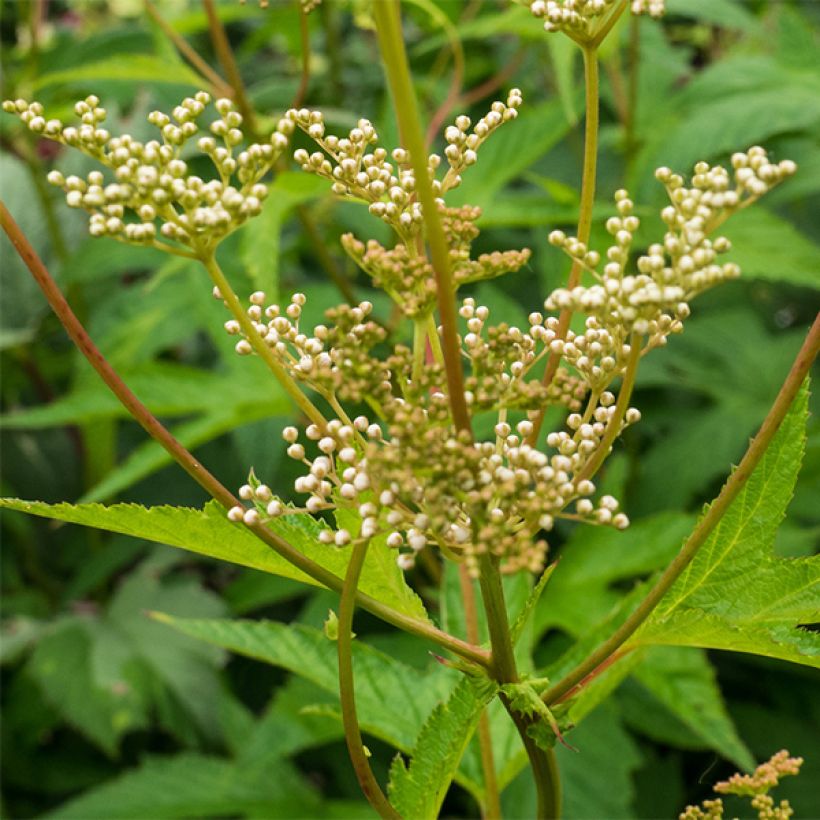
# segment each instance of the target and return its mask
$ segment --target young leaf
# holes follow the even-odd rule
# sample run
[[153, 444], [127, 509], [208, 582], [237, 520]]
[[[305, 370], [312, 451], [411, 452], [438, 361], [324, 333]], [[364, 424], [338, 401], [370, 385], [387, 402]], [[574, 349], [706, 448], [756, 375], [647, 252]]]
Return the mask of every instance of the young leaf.
[[459, 763], [484, 709], [494, 696], [497, 690], [495, 685], [487, 679], [463, 678], [456, 687], [446, 702], [437, 706], [423, 726], [413, 749], [409, 766], [398, 756], [394, 759], [390, 775], [389, 794], [391, 802], [403, 817], [419, 820], [436, 820], [448, 789], [457, 771]]
[[[0, 508], [15, 509], [31, 514], [125, 534], [185, 549], [199, 554], [312, 584], [317, 584], [260, 541], [248, 529], [229, 522], [222, 507], [215, 502], [209, 502], [203, 510], [165, 506], [147, 508], [134, 504], [87, 504], [73, 505], [66, 503], [52, 505], [15, 499], [0, 499]], [[363, 570], [360, 586], [362, 591], [406, 614], [426, 620], [427, 616], [421, 601], [406, 585], [401, 572], [393, 561], [392, 571], [387, 571], [379, 556], [379, 550], [374, 549]], [[349, 551], [335, 549], [319, 544], [318, 535], [321, 524], [310, 516], [284, 516], [273, 520], [270, 527], [307, 556], [342, 577], [347, 564]]]
[[791, 498], [804, 447], [808, 392], [804, 386], [751, 477], [696, 556], [632, 640], [631, 645], [663, 644], [697, 646], [758, 654], [820, 667], [820, 635], [800, 626], [820, 621], [820, 557], [784, 559], [775, 557], [771, 544]]

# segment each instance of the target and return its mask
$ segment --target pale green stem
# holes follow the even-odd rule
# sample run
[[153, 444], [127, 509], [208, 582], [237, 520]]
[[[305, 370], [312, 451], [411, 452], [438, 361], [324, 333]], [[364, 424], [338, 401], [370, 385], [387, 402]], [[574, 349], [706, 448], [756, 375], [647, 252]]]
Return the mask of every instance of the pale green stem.
[[620, 627], [579, 665], [549, 689], [542, 697], [548, 705], [558, 702], [610, 660], [648, 618], [715, 529], [730, 506], [737, 497], [756, 468], [785, 417], [820, 350], [820, 314], [818, 314], [771, 409], [736, 470], [730, 475], [718, 496], [708, 509], [675, 558], [661, 576], [641, 603]]
[[[593, 208], [595, 196], [597, 168], [600, 103], [599, 66], [597, 46], [584, 43], [581, 47], [584, 60], [586, 110], [583, 167], [579, 218], [576, 237], [584, 244], [588, 244], [591, 231]], [[551, 385], [559, 366], [561, 354], [551, 352], [548, 358], [542, 381], [545, 386]], [[559, 315], [559, 323], [555, 338], [566, 339], [573, 313], [572, 309], [563, 309]], [[583, 267], [580, 260], [573, 261], [566, 287], [570, 290], [578, 285]], [[543, 423], [546, 410], [544, 406], [533, 420], [533, 430], [528, 440], [531, 445], [535, 445]]]
[[269, 368], [279, 383], [305, 415], [324, 430], [327, 422], [317, 408], [305, 395], [258, 332], [239, 300], [217, 262], [213, 252], [202, 255], [200, 260], [206, 269], [233, 317], [239, 324], [248, 342]]
[[390, 820], [402, 820], [400, 816], [386, 798], [373, 773], [365, 750], [356, 712], [352, 650], [352, 624], [356, 598], [356, 591], [369, 544], [369, 540], [361, 540], [354, 544], [346, 572], [340, 600], [337, 644], [340, 699], [344, 733], [352, 764], [361, 788], [368, 801], [381, 817]]
[[464, 394], [464, 382], [457, 328], [457, 318], [448, 247], [428, 172], [427, 156], [417, 101], [411, 78], [401, 27], [400, 8], [397, 0], [380, 0], [372, 6], [383, 61], [393, 100], [400, 131], [408, 151], [415, 178], [417, 196], [421, 205], [433, 269], [436, 278], [438, 307], [442, 326], [443, 350], [448, 388], [448, 396], [455, 425], [459, 430], [471, 431], [471, 421]]

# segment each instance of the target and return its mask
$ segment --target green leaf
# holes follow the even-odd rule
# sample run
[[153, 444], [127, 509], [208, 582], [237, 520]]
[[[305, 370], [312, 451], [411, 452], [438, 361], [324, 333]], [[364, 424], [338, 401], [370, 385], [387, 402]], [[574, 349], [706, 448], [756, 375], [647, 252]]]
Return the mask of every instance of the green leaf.
[[757, 18], [739, 3], [734, 0], [666, 0], [666, 7], [667, 13], [690, 18], [728, 28], [732, 28], [746, 32], [752, 31], [758, 27]]
[[279, 298], [279, 252], [282, 223], [292, 209], [313, 199], [327, 194], [328, 188], [326, 181], [316, 176], [299, 172], [292, 171], [279, 174], [271, 186], [260, 215], [249, 222], [240, 235], [240, 255], [248, 275], [256, 288], [265, 292], [271, 300]]
[[[320, 630], [298, 625], [290, 625], [269, 621], [181, 619], [156, 612], [156, 618], [185, 634], [290, 671], [308, 680], [338, 699], [338, 676], [337, 647]], [[353, 650], [359, 717], [364, 730], [405, 750], [411, 749], [418, 729], [446, 689], [445, 679], [441, 677], [436, 685], [424, 686], [425, 674], [355, 640]]]
[[820, 247], [789, 223], [763, 208], [756, 207], [740, 213], [733, 217], [720, 232], [732, 241], [732, 261], [740, 265], [744, 278], [761, 279], [810, 287], [820, 290]]
[[[127, 370], [122, 375], [127, 384], [156, 415], [171, 417], [206, 411], [225, 413], [227, 408], [235, 409], [250, 405], [267, 404], [270, 415], [285, 414], [290, 406], [281, 388], [270, 379], [257, 380], [259, 371], [250, 359], [251, 369], [244, 375], [241, 370], [226, 372], [213, 372], [168, 362], [148, 362]], [[51, 403], [3, 416], [2, 425], [8, 429], [36, 429], [95, 421], [102, 418], [126, 418], [129, 414], [113, 393], [99, 380], [86, 382], [76, 390]]]
[[772, 550], [775, 534], [790, 501], [803, 453], [809, 391], [804, 386], [760, 462], [706, 542], [633, 639], [631, 645], [664, 644], [705, 647], [758, 654], [820, 667], [820, 636], [800, 626], [820, 621], [820, 557], [777, 559]]
[[641, 708], [646, 708], [647, 693], [673, 715], [701, 741], [702, 746], [709, 747], [748, 771], [755, 767], [754, 758], [739, 736], [726, 708], [712, 667], [703, 651], [688, 647], [659, 647], [651, 648], [631, 674], [643, 690], [640, 700]]
[[[154, 439], [149, 439], [133, 449], [125, 460], [111, 471], [79, 499], [79, 503], [84, 503], [107, 500], [173, 462], [172, 456]], [[240, 426], [268, 417], [273, 408], [269, 405], [261, 403], [257, 405], [228, 407], [226, 413], [208, 414], [175, 426], [167, 425], [169, 430], [180, 443], [190, 451]]]
[[421, 820], [435, 820], [469, 741], [478, 724], [482, 712], [497, 692], [495, 685], [486, 678], [478, 679], [464, 678], [456, 687], [446, 702], [437, 706], [423, 726], [413, 749], [409, 767], [398, 755], [394, 760], [390, 774], [389, 795], [391, 802], [403, 817]]
[[525, 629], [530, 624], [530, 619], [537, 604], [558, 563], [553, 563], [546, 568], [530, 593], [523, 607], [516, 617], [511, 627], [510, 631], [511, 639], [514, 645], [519, 641]]
[[276, 776], [271, 776], [271, 768], [240, 767], [228, 759], [191, 753], [177, 755], [148, 757], [137, 767], [63, 805], [46, 816], [50, 818], [93, 820], [143, 820], [149, 818], [160, 820], [167, 818], [244, 816], [250, 813], [271, 817], [300, 816], [317, 812], [320, 800], [305, 784], [297, 772], [287, 761], [280, 760], [275, 763]]
[[92, 670], [92, 654], [94, 646], [94, 622], [70, 619], [39, 641], [28, 664], [29, 672], [47, 700], [68, 723], [111, 756], [115, 756], [120, 738], [127, 732], [148, 726], [148, 717], [144, 700], [130, 678], [120, 681], [118, 685], [102, 685], [96, 682]]
[[[15, 499], [0, 499], [0, 508], [15, 509], [27, 513], [125, 534], [181, 548], [203, 555], [290, 578], [314, 585], [318, 584], [277, 554], [245, 528], [228, 521], [223, 508], [215, 502], [209, 502], [203, 510], [165, 506], [147, 508], [134, 504], [117, 504], [106, 506], [97, 503], [74, 505], [63, 503], [52, 505]], [[311, 516], [281, 516], [270, 523], [271, 528], [305, 555], [341, 577], [345, 574], [349, 551], [326, 547], [318, 542], [318, 532], [322, 525]], [[399, 570], [387, 575], [379, 556], [380, 549], [372, 549], [363, 570], [360, 586], [362, 591], [412, 617], [427, 620], [426, 613], [418, 597], [407, 587]]]
[[89, 82], [112, 81], [123, 81], [131, 83], [170, 83], [176, 85], [187, 85], [194, 89], [200, 89], [203, 84], [202, 78], [184, 63], [178, 60], [171, 64], [152, 55], [138, 54], [124, 54], [95, 62], [42, 74], [34, 82], [32, 88], [37, 91], [52, 85], [84, 84]]

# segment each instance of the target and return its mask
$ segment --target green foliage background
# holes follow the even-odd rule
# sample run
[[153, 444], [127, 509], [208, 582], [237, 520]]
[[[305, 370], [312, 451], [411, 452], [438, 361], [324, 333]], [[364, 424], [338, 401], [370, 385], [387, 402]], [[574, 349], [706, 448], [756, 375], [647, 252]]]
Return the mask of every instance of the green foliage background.
[[[341, 740], [332, 646], [320, 630], [335, 597], [284, 578], [171, 549], [176, 520], [162, 520], [142, 540], [5, 512], [2, 521], [2, 815], [10, 817], [367, 817]], [[649, 358], [639, 374], [636, 401], [644, 416], [607, 468], [606, 483], [621, 493], [634, 524], [627, 534], [561, 528], [552, 547], [563, 559], [533, 620], [537, 665], [546, 666], [576, 639], [607, 620], [640, 581], [667, 562], [765, 414], [820, 302], [820, 115], [820, 8], [812, 2], [670, 0], [663, 23], [623, 21], [604, 60], [599, 217], [615, 189], [626, 183], [640, 207], [645, 241], [661, 235], [656, 164], [686, 172], [696, 159], [718, 160], [757, 142], [800, 165], [799, 175], [728, 227], [745, 278], [699, 299], [684, 335]], [[225, 318], [197, 264], [90, 238], [83, 222], [44, 181], [46, 170], [84, 171], [84, 159], [35, 142], [4, 116], [0, 173], [3, 199], [60, 281], [97, 342], [136, 392], [228, 487], [243, 483], [249, 467], [283, 494], [293, 481], [278, 433], [291, 420], [289, 403], [254, 360], [238, 359], [220, 326]], [[609, 701], [594, 708], [571, 737], [579, 753], [559, 749], [568, 818], [669, 817], [708, 794], [708, 784], [785, 746], [807, 757], [803, 775], [781, 787], [801, 817], [820, 817], [817, 673], [782, 661], [680, 647], [656, 647], [641, 657]], [[484, 209], [479, 250], [528, 246], [535, 252], [529, 269], [476, 290], [495, 318], [521, 322], [567, 274], [567, 262], [545, 239], [554, 226], [572, 230], [580, 175], [580, 63], [565, 40], [547, 37], [525, 9], [503, 3], [430, 1], [405, 4], [411, 58], [427, 116], [446, 97], [453, 69], [440, 15], [450, 18], [466, 51], [465, 89], [477, 88], [513, 64], [509, 84], [524, 90], [522, 116], [490, 140], [457, 196]], [[47, 501], [115, 501], [202, 507], [203, 495], [132, 422], [71, 346], [4, 238], [2, 246], [2, 495]], [[33, 2], [2, 3], [3, 96], [37, 97], [52, 115], [67, 117], [74, 100], [93, 92], [101, 97], [115, 129], [145, 134], [144, 117], [204, 85], [135, 2], [55, 2], [32, 35]], [[303, 219], [308, 216], [337, 270], [386, 317], [389, 307], [343, 259], [337, 237], [347, 229], [371, 237], [379, 228], [356, 207], [336, 203], [317, 179], [288, 171], [279, 176], [261, 217], [227, 242], [219, 257], [240, 292], [308, 293], [307, 322], [341, 299]], [[430, 717], [453, 680], [431, 661], [425, 644], [359, 615], [356, 646], [362, 718], [377, 773], [384, 778], [396, 748], [408, 752], [429, 715], [429, 741], [447, 721], [467, 720], [475, 692], [458, 691]], [[309, 18], [312, 72], [306, 101], [342, 129], [366, 115], [391, 145], [396, 131], [376, 57], [364, 3], [327, 1]], [[299, 21], [296, 3], [274, 2], [268, 10], [226, 1], [219, 6], [255, 106], [268, 123], [289, 106], [300, 80]], [[773, 550], [783, 560], [811, 555], [820, 537], [820, 425], [811, 415], [803, 467]], [[214, 66], [206, 19], [198, 4], [166, 0], [161, 13]], [[473, 816], [481, 777], [476, 749], [470, 747], [443, 808], [446, 816]], [[527, 817], [533, 797], [528, 776], [511, 763], [500, 775], [508, 817]], [[640, 57], [632, 138], [621, 120], [630, 82], [629, 43], [638, 37]], [[419, 579], [428, 610], [448, 628], [460, 633], [458, 609]], [[499, 760], [513, 761], [516, 739], [498, 728]], [[220, 555], [226, 539], [202, 537], [203, 554]], [[529, 590], [513, 580], [507, 594], [519, 610]], [[182, 619], [178, 631], [147, 611]], [[476, 100], [470, 114], [484, 110], [492, 96]], [[605, 242], [601, 218], [592, 235]]]

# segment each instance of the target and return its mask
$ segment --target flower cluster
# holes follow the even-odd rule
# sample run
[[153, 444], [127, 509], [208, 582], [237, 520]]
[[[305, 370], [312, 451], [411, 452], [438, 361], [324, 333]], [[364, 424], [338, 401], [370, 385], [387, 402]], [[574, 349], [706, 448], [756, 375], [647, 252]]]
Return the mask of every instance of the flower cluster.
[[[373, 239], [364, 243], [351, 234], [344, 234], [341, 239], [343, 247], [351, 257], [373, 280], [374, 284], [386, 291], [408, 317], [425, 316], [432, 311], [436, 298], [435, 274], [427, 257], [419, 254], [414, 244], [400, 242], [389, 250]], [[439, 205], [442, 223], [450, 254], [451, 269], [454, 288], [484, 280], [495, 278], [506, 273], [518, 270], [529, 262], [530, 250], [526, 249], [482, 254], [471, 260], [470, 248], [479, 231], [475, 224], [481, 213], [481, 209], [468, 206], [449, 208]]]
[[[311, 153], [304, 149], [298, 149], [293, 157], [305, 171], [319, 175], [331, 181], [334, 194], [367, 202], [371, 213], [388, 223], [408, 245], [422, 230], [422, 211], [415, 195], [415, 177], [408, 152], [403, 148], [396, 148], [388, 155], [387, 149], [376, 147], [378, 135], [370, 120], [361, 119], [345, 138], [327, 134], [322, 112], [305, 109], [290, 109], [285, 116], [286, 121], [304, 131], [322, 150]], [[506, 102], [493, 102], [490, 112], [480, 119], [470, 131], [471, 119], [462, 115], [444, 131], [448, 145], [444, 152], [449, 168], [441, 180], [437, 178], [442, 159], [437, 153], [428, 156], [428, 168], [434, 192], [442, 205], [444, 193], [460, 185], [463, 170], [476, 162], [479, 147], [500, 125], [515, 118], [522, 99], [519, 89], [511, 89]]]
[[[244, 486], [239, 495], [252, 506], [231, 509], [231, 520], [257, 521], [288, 514], [351, 510], [358, 527], [327, 528], [324, 541], [341, 547], [358, 538], [384, 537], [404, 569], [412, 568], [417, 553], [427, 545], [437, 546], [475, 574], [481, 554], [497, 555], [504, 571], [540, 570], [546, 555], [546, 542], [537, 536], [559, 517], [624, 528], [629, 522], [610, 495], [593, 501], [596, 487], [584, 473], [613, 425], [618, 431], [640, 419], [634, 407], [623, 418], [616, 413], [615, 396], [603, 390], [582, 416], [579, 412], [588, 387], [564, 369], [548, 388], [527, 374], [557, 340], [557, 319], [532, 313], [527, 331], [504, 324], [488, 325], [489, 309], [467, 298], [459, 311], [469, 330], [463, 337], [463, 352], [470, 365], [466, 397], [472, 411], [491, 410], [498, 414], [494, 440], [473, 443], [452, 429], [442, 367], [434, 362], [414, 375], [410, 351], [398, 345], [384, 360], [373, 355], [372, 349], [385, 338], [383, 329], [367, 318], [373, 306], [368, 303], [328, 311], [327, 322], [307, 334], [299, 326], [305, 295], [295, 294], [286, 308], [264, 304], [264, 293], [254, 293], [247, 315], [291, 375], [326, 397], [341, 414], [341, 403], [370, 405], [377, 418], [339, 416], [323, 426], [310, 424], [303, 444], [295, 427], [284, 431], [289, 455], [308, 467], [293, 489], [308, 496], [303, 507], [287, 507], [265, 487]], [[567, 421], [569, 431], [548, 435], [549, 456], [528, 442], [534, 426], [526, 417], [514, 427], [506, 421], [509, 408], [536, 414], [545, 403], [563, 403], [573, 411]], [[237, 353], [251, 354], [251, 344], [240, 338]], [[233, 319], [225, 325], [230, 334], [242, 333]], [[310, 458], [305, 445], [319, 451]]]
[[592, 316], [600, 328], [618, 328], [629, 334], [649, 335], [651, 346], [664, 343], [668, 335], [682, 330], [681, 321], [688, 316], [690, 300], [714, 285], [739, 276], [741, 270], [733, 263], [719, 263], [716, 258], [730, 249], [730, 242], [724, 237], [708, 237], [734, 213], [746, 207], [796, 170], [795, 164], [789, 160], [771, 164], [763, 148], [753, 147], [748, 152], [733, 154], [734, 180], [726, 169], [701, 162], [695, 166], [691, 187], [687, 187], [682, 177], [667, 168], [659, 168], [655, 175], [666, 187], [671, 203], [660, 213], [668, 229], [661, 243], [652, 244], [637, 260], [637, 273], [628, 273], [634, 236], [640, 224], [627, 193], [619, 190], [615, 196], [618, 215], [608, 219], [606, 228], [616, 241], [606, 251], [606, 263], [600, 271], [601, 256], [576, 239], [556, 230], [549, 235], [550, 243], [561, 248], [598, 281], [594, 285], [555, 290], [545, 303], [548, 310], [567, 309]]
[[[565, 31], [571, 34], [585, 36], [590, 34], [596, 21], [611, 10], [616, 4], [617, 0], [531, 0], [530, 11], [535, 17], [544, 20], [544, 29], [549, 32]], [[662, 16], [665, 10], [665, 0], [631, 0], [631, 12], [636, 15], [648, 14], [654, 18]]]
[[[781, 750], [765, 763], [758, 766], [752, 775], [735, 774], [726, 781], [719, 782], [714, 787], [715, 791], [722, 794], [732, 794], [744, 797], [751, 797], [751, 806], [756, 810], [759, 820], [787, 820], [795, 814], [788, 801], [782, 799], [777, 805], [768, 792], [777, 786], [782, 777], [798, 775], [804, 760], [799, 757], [791, 757], [787, 750]], [[680, 816], [680, 820], [723, 820], [724, 808], [722, 799], [706, 800], [701, 806], [688, 806]]]
[[33, 133], [78, 149], [97, 160], [109, 172], [93, 171], [84, 178], [52, 171], [47, 179], [65, 191], [67, 205], [89, 212], [89, 230], [93, 236], [110, 236], [121, 241], [148, 244], [170, 252], [179, 252], [181, 245], [195, 251], [211, 247], [260, 211], [269, 188], [262, 180], [287, 146], [286, 127], [275, 130], [268, 142], [251, 144], [239, 151], [244, 140], [241, 117], [229, 99], [218, 99], [214, 104], [218, 117], [209, 124], [210, 135], [198, 138], [198, 150], [210, 159], [213, 169], [210, 179], [204, 179], [191, 172], [188, 161], [181, 159], [188, 142], [200, 132], [199, 120], [212, 100], [203, 90], [174, 108], [170, 115], [155, 110], [147, 118], [159, 131], [161, 138], [143, 143], [127, 135], [113, 136], [102, 126], [107, 114], [94, 95], [74, 105], [81, 122], [79, 126], [67, 125], [56, 119], [46, 119], [40, 102], [4, 101], [3, 110], [16, 114]]

